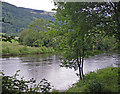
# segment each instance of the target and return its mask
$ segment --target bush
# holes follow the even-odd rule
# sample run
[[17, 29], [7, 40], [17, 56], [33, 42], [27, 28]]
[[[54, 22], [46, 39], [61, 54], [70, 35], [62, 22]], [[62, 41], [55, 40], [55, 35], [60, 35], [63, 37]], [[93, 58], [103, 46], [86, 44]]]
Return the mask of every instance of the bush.
[[99, 70], [95, 72], [89, 72], [91, 73], [87, 74], [84, 76], [84, 80], [81, 80], [77, 83], [76, 84], [74, 87], [70, 88], [67, 92], [84, 92], [86, 94], [92, 93], [93, 94], [97, 94], [99, 91], [99, 93], [102, 92], [109, 92], [107, 93], [113, 92], [111, 93], [115, 92], [115, 93], [119, 92], [119, 75], [118, 73], [120, 69], [120, 67], [107, 67], [109, 68], [99, 69]]
[[89, 83], [88, 88], [91, 93], [100, 92], [102, 91], [102, 86], [98, 80], [95, 79], [93, 80]]
[[28, 49], [27, 46], [24, 46], [18, 49], [20, 53], [24, 54], [27, 53], [28, 53]]
[[2, 51], [2, 53], [5, 53], [6, 54], [10, 52], [10, 51], [9, 47], [5, 47]]
[[48, 83], [46, 79], [42, 79], [39, 84], [35, 84], [36, 80], [33, 79], [33, 78], [28, 81], [25, 80], [23, 76], [19, 81], [17, 78], [17, 76], [19, 76], [18, 72], [21, 70], [18, 70], [15, 75], [11, 76], [4, 76], [6, 75], [1, 72], [2, 76], [2, 94], [18, 94], [19, 93], [20, 94], [24, 92], [25, 93], [29, 93], [34, 94], [35, 93], [36, 94], [37, 92], [41, 93], [45, 93], [50, 91], [51, 87], [50, 83], [49, 82]]

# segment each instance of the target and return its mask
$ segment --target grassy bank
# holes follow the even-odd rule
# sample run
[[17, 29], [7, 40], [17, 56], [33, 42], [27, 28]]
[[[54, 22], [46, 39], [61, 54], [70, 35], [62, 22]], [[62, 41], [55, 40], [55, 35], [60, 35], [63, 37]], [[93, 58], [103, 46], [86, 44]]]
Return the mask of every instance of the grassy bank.
[[8, 42], [2, 42], [2, 46], [0, 50], [0, 54], [3, 55], [9, 55], [13, 56], [18, 55], [31, 54], [36, 54], [49, 53], [53, 53], [54, 51], [55, 50], [51, 47], [47, 48], [48, 47], [31, 47], [27, 46], [19, 45], [19, 43], [15, 42], [12, 43]]
[[69, 92], [85, 92], [83, 93], [88, 92], [93, 92], [91, 93], [98, 92], [116, 92], [120, 91], [119, 89], [120, 87], [118, 83], [118, 81], [120, 81], [119, 77], [118, 70], [120, 71], [120, 68], [116, 68], [111, 67], [107, 68], [101, 69], [96, 72], [91, 72], [88, 74], [86, 74], [83, 81], [80, 81], [74, 86], [68, 90], [66, 91]]

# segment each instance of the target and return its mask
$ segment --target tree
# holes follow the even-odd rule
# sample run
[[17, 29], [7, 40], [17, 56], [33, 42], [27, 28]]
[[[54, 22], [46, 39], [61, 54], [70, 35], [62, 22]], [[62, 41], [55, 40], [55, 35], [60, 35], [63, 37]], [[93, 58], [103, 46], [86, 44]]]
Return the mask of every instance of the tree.
[[36, 20], [32, 22], [32, 24], [28, 26], [28, 29], [24, 30], [20, 35], [21, 43], [25, 45], [32, 46], [48, 46], [49, 40], [49, 35], [48, 37], [47, 33], [49, 29], [48, 27], [49, 23], [49, 22], [41, 18], [42, 19], [36, 19]]
[[[104, 49], [108, 49], [110, 47], [108, 47], [109, 44], [107, 43], [108, 45], [105, 45], [102, 43], [106, 41], [104, 40], [110, 39], [104, 36], [112, 36], [116, 38], [119, 42], [120, 31], [119, 25], [120, 27], [120, 9], [119, 11], [120, 2], [104, 2], [100, 3], [88, 2], [76, 2], [72, 3], [68, 2], [55, 2], [58, 8], [57, 7], [57, 12], [56, 16], [58, 21], [59, 21], [59, 26], [60, 26], [58, 34], [63, 35], [63, 41], [60, 45], [65, 48], [64, 59], [65, 57], [64, 64], [64, 65], [68, 66], [71, 65], [72, 67], [76, 67], [76, 62], [79, 69], [80, 80], [81, 79], [83, 79], [83, 67], [84, 57], [88, 55], [92, 55], [89, 53], [93, 52], [94, 46], [96, 46], [98, 50], [99, 50], [103, 49], [102, 46], [106, 46]], [[99, 39], [100, 37], [101, 41]], [[104, 39], [102, 39], [103, 37]], [[96, 43], [98, 44], [95, 44]]]
[[59, 30], [59, 34], [62, 35], [63, 40], [60, 45], [63, 47], [65, 53], [64, 54], [64, 59], [63, 65], [72, 68], [73, 66], [76, 70], [78, 67], [79, 71], [79, 76], [82, 81], [83, 77], [83, 65], [84, 59], [88, 54], [88, 50], [89, 52], [91, 48], [90, 46], [92, 41], [92, 35], [90, 30], [92, 29], [91, 24], [89, 24], [90, 20], [89, 19], [89, 15], [87, 11], [83, 9], [88, 6], [86, 5], [89, 3], [70, 3], [66, 2], [66, 4], [62, 3], [58, 3], [57, 13], [56, 15], [57, 19], [59, 22], [60, 29]]
[[120, 34], [120, 1], [118, 2], [112, 2], [108, 0], [108, 2], [94, 3], [89, 3], [87, 7], [86, 6], [86, 10], [90, 13], [89, 14], [94, 17], [94, 19], [91, 23], [91, 24], [93, 23], [95, 27], [101, 31], [105, 31], [103, 32], [102, 32], [104, 36], [114, 36], [116, 38], [119, 45], [118, 45], [120, 48], [120, 36], [119, 38]]

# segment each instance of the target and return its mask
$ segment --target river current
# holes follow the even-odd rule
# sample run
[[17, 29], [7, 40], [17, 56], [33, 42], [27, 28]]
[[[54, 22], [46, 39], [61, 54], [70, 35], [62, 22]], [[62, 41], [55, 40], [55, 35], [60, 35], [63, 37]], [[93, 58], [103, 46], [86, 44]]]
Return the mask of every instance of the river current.
[[[17, 70], [20, 70], [19, 74], [21, 75], [19, 77], [25, 76], [23, 77], [27, 80], [31, 78], [34, 78], [37, 82], [37, 83], [42, 79], [44, 78], [48, 80], [48, 82], [50, 82], [52, 86], [54, 86], [53, 88], [61, 90], [65, 90], [72, 86], [72, 84], [76, 83], [79, 79], [79, 77], [75, 74], [79, 72], [78, 71], [74, 71], [74, 69], [64, 68], [66, 67], [60, 67], [60, 56], [56, 55], [26, 55], [28, 56], [14, 57], [6, 57], [0, 58], [0, 66], [2, 66], [2, 69], [5, 74], [11, 76], [15, 74]], [[107, 54], [101, 54], [89, 57], [90, 58], [85, 59], [84, 66], [84, 74], [91, 72], [91, 71], [95, 71], [99, 69], [108, 67], [112, 66], [115, 67], [119, 67], [120, 58], [120, 54], [109, 54], [105, 53]]]

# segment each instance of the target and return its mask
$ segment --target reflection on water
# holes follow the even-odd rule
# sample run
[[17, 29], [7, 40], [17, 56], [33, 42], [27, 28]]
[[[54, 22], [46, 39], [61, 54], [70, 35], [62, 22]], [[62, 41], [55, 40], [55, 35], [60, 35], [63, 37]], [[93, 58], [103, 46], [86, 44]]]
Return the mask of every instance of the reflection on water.
[[[15, 74], [16, 70], [21, 70], [20, 73], [20, 77], [24, 76], [25, 78], [26, 79], [35, 78], [37, 81], [38, 82], [43, 78], [47, 79], [53, 85], [55, 89], [64, 90], [70, 87], [73, 83], [77, 82], [79, 78], [76, 75], [77, 71], [74, 71], [74, 69], [68, 69], [59, 66], [60, 64], [59, 56], [55, 55], [31, 55], [33, 56], [28, 55], [30, 56], [18, 57], [14, 57], [4, 58], [0, 59], [1, 62], [2, 60], [2, 69], [3, 69], [5, 74], [7, 75], [11, 75]], [[84, 66], [84, 73], [89, 73], [91, 71], [95, 71], [95, 70], [111, 66], [117, 67], [119, 66], [118, 62], [120, 62], [120, 55], [118, 54], [108, 55], [110, 54], [102, 54], [98, 55], [85, 59]]]

